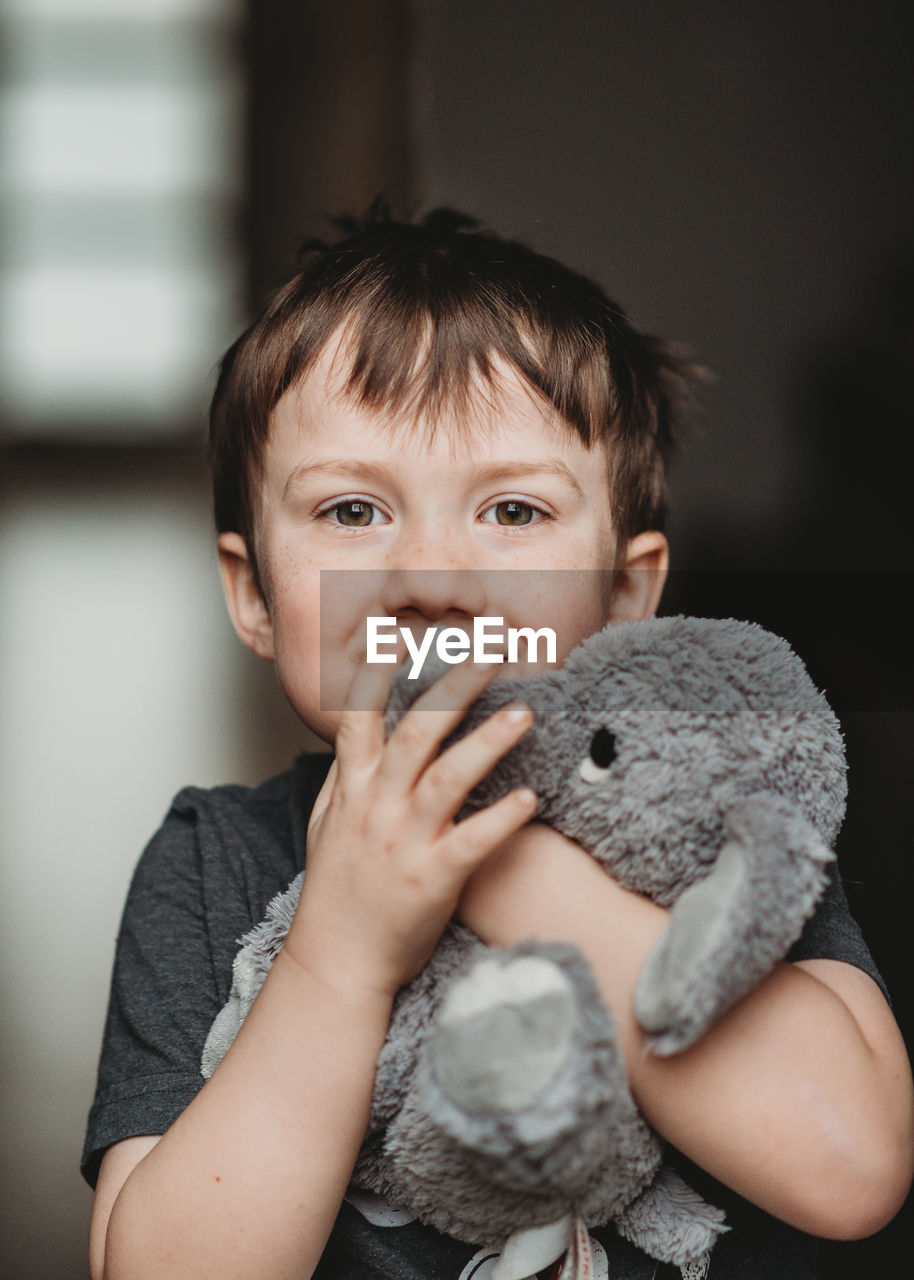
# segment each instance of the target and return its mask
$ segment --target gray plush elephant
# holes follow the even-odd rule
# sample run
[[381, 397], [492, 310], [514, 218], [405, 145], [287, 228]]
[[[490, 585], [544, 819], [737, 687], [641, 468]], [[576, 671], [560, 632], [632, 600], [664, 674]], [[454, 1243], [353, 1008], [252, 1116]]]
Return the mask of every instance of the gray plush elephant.
[[[532, 785], [539, 797], [538, 817], [580, 844], [622, 885], [672, 909], [669, 925], [645, 963], [636, 990], [635, 1011], [651, 1052], [664, 1055], [685, 1049], [785, 956], [824, 888], [846, 796], [846, 764], [838, 721], [787, 643], [752, 623], [676, 617], [610, 625], [575, 648], [560, 670], [490, 684], [449, 740], [460, 737], [506, 702], [520, 697], [535, 711], [535, 725], [473, 793], [465, 812], [488, 804], [518, 785]], [[655, 1258], [688, 1268], [706, 1257], [723, 1226], [723, 1212], [707, 1204], [664, 1163], [662, 1145], [631, 1099], [612, 1019], [581, 954], [571, 945], [528, 942], [504, 952], [486, 946], [467, 929], [452, 923], [424, 971], [399, 993], [377, 1071], [371, 1120], [352, 1182], [459, 1239], [503, 1249], [500, 1275], [509, 1280], [544, 1266], [565, 1249], [573, 1222], [595, 1225], [613, 1220], [621, 1234]], [[300, 877], [270, 905], [265, 921], [241, 941], [230, 1000], [217, 1017], [204, 1050], [203, 1075], [211, 1075], [241, 1024], [288, 930], [302, 884]], [[421, 682], [397, 678], [388, 711], [389, 729], [436, 673], [427, 669]]]

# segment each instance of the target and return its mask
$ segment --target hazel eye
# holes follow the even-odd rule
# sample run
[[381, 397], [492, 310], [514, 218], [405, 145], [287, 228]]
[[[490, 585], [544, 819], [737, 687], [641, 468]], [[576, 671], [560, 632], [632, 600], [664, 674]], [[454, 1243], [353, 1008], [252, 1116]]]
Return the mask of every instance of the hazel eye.
[[585, 781], [594, 782], [602, 780], [606, 775], [617, 755], [615, 734], [602, 727], [593, 734], [588, 755], [579, 762], [579, 774]]
[[330, 510], [331, 514], [335, 516], [336, 522], [347, 527], [361, 528], [369, 526], [374, 522], [373, 518], [376, 512], [374, 505], [362, 500], [352, 499], [335, 504]]
[[549, 513], [527, 500], [517, 497], [501, 498], [485, 509], [481, 516], [482, 523], [495, 524], [506, 529], [519, 528], [540, 523], [551, 518]]
[[496, 504], [494, 508], [495, 518], [499, 524], [509, 526], [516, 526], [529, 524], [533, 520], [534, 510], [531, 504], [516, 500], [506, 500]]

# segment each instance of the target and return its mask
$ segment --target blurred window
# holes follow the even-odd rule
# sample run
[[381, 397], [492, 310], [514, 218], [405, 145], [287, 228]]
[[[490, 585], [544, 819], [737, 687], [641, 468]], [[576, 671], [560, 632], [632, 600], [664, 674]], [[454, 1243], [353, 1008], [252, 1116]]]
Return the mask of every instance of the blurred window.
[[239, 0], [0, 0], [0, 209], [4, 230], [0, 250], [0, 400], [5, 438], [111, 441], [166, 439], [198, 427], [214, 360], [239, 327], [243, 290], [237, 228], [242, 178], [243, 82], [238, 46], [243, 6]]

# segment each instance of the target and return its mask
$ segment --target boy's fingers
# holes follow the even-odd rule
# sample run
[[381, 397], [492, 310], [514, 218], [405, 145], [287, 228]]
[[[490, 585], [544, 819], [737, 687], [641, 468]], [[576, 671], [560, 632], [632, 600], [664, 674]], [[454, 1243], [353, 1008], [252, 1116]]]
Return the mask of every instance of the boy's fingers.
[[393, 663], [369, 663], [363, 660], [357, 669], [348, 689], [335, 740], [336, 756], [341, 768], [374, 762], [383, 747], [385, 739], [383, 715], [397, 668]]
[[422, 808], [437, 822], [449, 821], [464, 802], [467, 795], [492, 769], [499, 759], [507, 753], [529, 729], [533, 722], [533, 713], [524, 703], [513, 702], [502, 708], [466, 736], [451, 746], [428, 767], [416, 789]]
[[393, 730], [389, 741], [392, 749], [386, 753], [382, 768], [382, 776], [387, 780], [403, 785], [412, 785], [436, 754], [442, 740], [462, 719], [468, 708], [495, 676], [498, 669], [494, 664], [474, 664], [468, 662], [451, 669], [424, 692]]
[[455, 825], [443, 843], [450, 852], [461, 871], [467, 876], [494, 850], [535, 816], [538, 802], [536, 794], [527, 787], [512, 792]]

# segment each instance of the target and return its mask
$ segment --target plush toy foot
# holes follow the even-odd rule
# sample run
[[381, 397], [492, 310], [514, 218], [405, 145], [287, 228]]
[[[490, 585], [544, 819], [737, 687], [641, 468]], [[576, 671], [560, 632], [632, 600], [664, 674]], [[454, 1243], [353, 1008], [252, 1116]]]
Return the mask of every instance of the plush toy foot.
[[669, 925], [647, 958], [636, 987], [634, 1009], [651, 1051], [661, 1055], [676, 1053], [694, 1042], [716, 1019], [766, 975], [797, 938], [825, 883], [825, 865], [834, 856], [790, 802], [764, 794], [742, 798], [727, 815], [726, 832], [728, 837], [710, 874], [686, 890], [674, 905]]
[[526, 942], [508, 951], [483, 950], [450, 985], [436, 1019], [424, 1036], [412, 1084], [385, 1135], [383, 1176], [366, 1183], [394, 1203], [408, 1204], [422, 1221], [467, 1242], [484, 1241], [499, 1247], [519, 1232], [546, 1227], [577, 1211], [587, 1221], [606, 1221], [651, 1182], [661, 1162], [661, 1146], [631, 1097], [612, 1019], [583, 955], [571, 944]]
[[586, 1192], [607, 1150], [619, 1151], [629, 1176], [643, 1170], [642, 1186], [658, 1163], [658, 1150], [631, 1098], [613, 1024], [583, 957], [569, 944], [524, 943], [506, 952], [489, 952], [450, 987], [436, 1025], [426, 1042], [422, 1073], [426, 1114], [463, 1149], [484, 1160], [487, 1179], [518, 1191], [557, 1192], [570, 1201]]
[[432, 1050], [433, 1070], [442, 1089], [465, 1113], [479, 1115], [520, 1112], [533, 1105], [562, 1068], [570, 1052], [575, 1014], [574, 993], [568, 980], [552, 961], [526, 954], [503, 962], [493, 956], [479, 961], [467, 975], [453, 985], [443, 1005]]
[[663, 1167], [650, 1186], [616, 1217], [616, 1225], [621, 1234], [638, 1247], [658, 1260], [682, 1267], [699, 1264], [707, 1258], [719, 1234], [730, 1230], [724, 1223], [724, 1211], [708, 1204], [669, 1167]]

